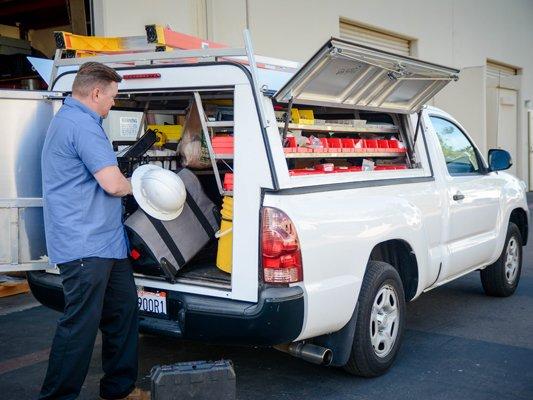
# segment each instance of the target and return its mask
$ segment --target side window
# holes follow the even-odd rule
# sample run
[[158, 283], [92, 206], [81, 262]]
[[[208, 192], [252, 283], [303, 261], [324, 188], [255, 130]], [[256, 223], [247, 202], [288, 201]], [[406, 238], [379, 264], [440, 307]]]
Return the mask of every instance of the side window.
[[480, 172], [478, 160], [475, 149], [470, 141], [458, 127], [450, 121], [437, 117], [430, 117], [432, 123], [438, 137], [445, 159], [448, 171], [452, 175], [475, 173]]

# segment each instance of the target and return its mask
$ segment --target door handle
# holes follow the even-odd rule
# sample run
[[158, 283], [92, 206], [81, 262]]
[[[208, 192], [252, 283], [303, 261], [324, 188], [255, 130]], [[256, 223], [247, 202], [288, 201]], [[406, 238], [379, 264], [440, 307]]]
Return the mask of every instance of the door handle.
[[459, 201], [464, 199], [465, 197], [462, 193], [458, 192], [457, 193], [453, 195], [453, 200], [455, 201]]

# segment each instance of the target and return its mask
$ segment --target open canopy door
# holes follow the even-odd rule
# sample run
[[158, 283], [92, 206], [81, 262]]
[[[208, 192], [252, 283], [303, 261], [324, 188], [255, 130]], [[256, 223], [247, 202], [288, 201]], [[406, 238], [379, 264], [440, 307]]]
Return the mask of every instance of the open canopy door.
[[421, 61], [360, 45], [344, 40], [332, 38], [273, 96], [277, 102], [286, 103], [293, 99], [292, 103], [396, 112], [401, 113], [411, 113], [417, 111], [449, 82], [458, 79], [459, 70]]

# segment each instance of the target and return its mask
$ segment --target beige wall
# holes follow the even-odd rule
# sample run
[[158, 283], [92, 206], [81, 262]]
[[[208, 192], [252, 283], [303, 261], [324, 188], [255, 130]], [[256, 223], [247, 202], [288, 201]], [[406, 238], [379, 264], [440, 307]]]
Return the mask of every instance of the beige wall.
[[[144, 25], [150, 23], [169, 24], [176, 30], [235, 46], [242, 46], [242, 31], [249, 23], [256, 53], [303, 62], [331, 36], [339, 36], [339, 21], [341, 17], [417, 39], [415, 45], [415, 55], [424, 60], [460, 68], [483, 67], [488, 58], [520, 67], [522, 71], [519, 103], [518, 175], [527, 181], [528, 161], [527, 116], [524, 105], [525, 100], [533, 99], [533, 53], [527, 44], [533, 37], [533, 3], [529, 0], [502, 1], [498, 0], [372, 0], [291, 0], [155, 0], [148, 2], [137, 0], [95, 0], [96, 32], [107, 35], [143, 35]], [[477, 91], [480, 87], [479, 76], [465, 70], [466, 84], [457, 86], [455, 93], [452, 86], [435, 104], [454, 113], [475, 137], [479, 136], [480, 146], [486, 150], [486, 129], [483, 115], [485, 94]], [[473, 114], [461, 105], [466, 98], [481, 101], [473, 109]], [[459, 103], [453, 100], [457, 93], [461, 94]]]
[[205, 35], [205, 2], [192, 0], [154, 0], [150, 1], [138, 0], [93, 0], [95, 19], [95, 34], [101, 36], [136, 36], [145, 34], [145, 25], [151, 24], [170, 25], [173, 30], [193, 35]]
[[[452, 82], [439, 93], [435, 97], [430, 103], [435, 106], [446, 110], [457, 119], [466, 130], [477, 145], [482, 154], [486, 156], [488, 151], [488, 147], [486, 135], [486, 114], [485, 99], [486, 97], [485, 66], [479, 67], [466, 67], [461, 70], [460, 78], [457, 82]], [[460, 96], [456, 95], [461, 92]]]
[[18, 39], [20, 38], [20, 35], [19, 28], [15, 26], [4, 25], [0, 24], [0, 36], [3, 36]]

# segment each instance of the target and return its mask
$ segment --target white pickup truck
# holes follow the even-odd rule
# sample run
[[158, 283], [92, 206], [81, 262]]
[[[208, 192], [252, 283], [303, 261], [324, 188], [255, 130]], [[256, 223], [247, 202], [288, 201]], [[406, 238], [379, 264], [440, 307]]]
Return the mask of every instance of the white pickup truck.
[[[200, 108], [204, 132], [212, 139], [221, 132], [234, 139], [234, 154], [220, 154], [210, 147], [211, 167], [197, 173], [207, 194], [219, 205], [223, 196], [233, 196], [232, 274], [223, 273], [215, 267], [216, 241], [170, 279], [153, 266], [135, 265], [136, 284], [161, 302], [159, 309], [141, 308], [141, 331], [212, 342], [272, 346], [315, 363], [344, 367], [348, 372], [369, 377], [382, 374], [392, 365], [401, 344], [406, 318], [405, 303], [430, 290], [473, 271], [481, 271], [481, 282], [488, 296], [510, 296], [519, 283], [522, 261], [522, 247], [527, 243], [528, 217], [524, 182], [502, 171], [512, 165], [508, 152], [498, 149], [489, 151], [487, 163], [460, 123], [444, 111], [422, 105], [457, 75], [457, 70], [364, 47], [339, 39], [331, 39], [295, 73], [278, 66], [256, 68], [254, 60], [242, 63], [243, 53], [221, 49], [175, 52], [188, 62], [170, 63], [167, 52], [143, 56], [151, 65], [120, 64], [136, 55], [97, 57], [93, 59], [111, 64], [123, 77], [114, 111], [119, 117], [131, 112], [152, 115], [184, 114], [193, 101]], [[4, 265], [20, 264], [21, 269], [42, 269], [28, 273], [29, 282], [36, 299], [55, 309], [62, 309], [61, 279], [55, 270], [38, 263], [45, 257], [39, 199], [40, 187], [33, 176], [40, 172], [36, 161], [25, 179], [8, 179], [3, 192], [6, 227], [14, 207], [21, 216], [18, 245], [0, 251]], [[75, 67], [56, 75], [49, 93], [2, 92], [1, 120], [14, 129], [3, 132], [1, 158], [10, 153], [13, 167], [2, 164], [3, 170], [18, 177], [28, 151], [36, 158], [50, 119], [71, 87], [79, 59], [55, 61], [57, 65]], [[234, 172], [233, 190], [219, 190], [223, 170]], [[28, 135], [6, 141], [6, 136], [28, 128], [19, 121], [36, 117]], [[36, 190], [24, 192], [16, 189], [33, 179]], [[107, 131], [111, 139], [117, 136], [111, 125]]]

